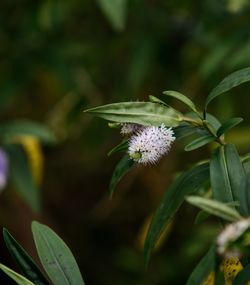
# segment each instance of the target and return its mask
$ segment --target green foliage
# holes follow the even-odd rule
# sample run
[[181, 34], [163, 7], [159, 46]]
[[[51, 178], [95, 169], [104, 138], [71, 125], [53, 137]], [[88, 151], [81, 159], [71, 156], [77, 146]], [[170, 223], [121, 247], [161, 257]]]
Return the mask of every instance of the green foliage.
[[235, 72], [229, 75], [218, 84], [211, 92], [207, 98], [205, 104], [206, 109], [208, 105], [213, 99], [229, 90], [243, 83], [250, 81], [250, 68], [248, 67], [243, 69], [242, 69]]
[[174, 91], [164, 91], [163, 94], [177, 99], [182, 102], [187, 106], [193, 111], [196, 113], [198, 113], [198, 112], [194, 104], [189, 98], [182, 94], [178, 92]]
[[124, 151], [127, 150], [128, 146], [128, 141], [126, 138], [125, 140], [116, 146], [111, 150], [108, 152], [108, 156], [109, 156], [115, 153], [120, 151]]
[[213, 141], [214, 141], [214, 137], [212, 135], [206, 134], [208, 135], [205, 135], [196, 139], [187, 145], [185, 146], [184, 150], [187, 151], [191, 151], [199, 148]]
[[83, 280], [77, 264], [75, 260], [73, 255], [70, 250], [60, 237], [55, 233], [48, 227], [39, 223], [34, 221], [32, 224], [32, 230], [35, 243], [40, 260], [46, 272], [52, 281], [54, 285], [85, 285]]
[[49, 283], [33, 260], [23, 248], [14, 238], [8, 231], [7, 229], [3, 229], [3, 235], [5, 243], [10, 253], [25, 276], [26, 277], [36, 285], [49, 285]]
[[196, 267], [190, 276], [187, 282], [187, 285], [198, 285], [203, 284], [204, 280], [205, 281], [209, 274], [215, 272], [216, 249], [215, 245], [212, 245], [209, 250], [206, 254], [201, 260]]
[[157, 104], [149, 102], [125, 102], [119, 103], [110, 104], [86, 110], [85, 112], [90, 113], [94, 115], [102, 118], [106, 120], [122, 123], [135, 123], [143, 125], [159, 125], [163, 123], [167, 126], [172, 127], [176, 126], [180, 123], [181, 119], [178, 113], [175, 112], [172, 108], [168, 108], [164, 106]]
[[232, 222], [236, 221], [242, 218], [238, 212], [233, 208], [224, 203], [220, 202], [216, 200], [213, 200], [197, 196], [188, 196], [186, 199], [189, 203], [211, 214], [219, 217], [225, 220]]
[[228, 202], [239, 201], [239, 194], [241, 190], [242, 182], [245, 177], [245, 174], [240, 158], [234, 145], [230, 144], [226, 144], [217, 148], [212, 155], [210, 165], [211, 184], [214, 198], [222, 202]]
[[115, 168], [112, 175], [109, 187], [109, 195], [112, 196], [116, 187], [119, 182], [130, 169], [134, 166], [134, 163], [126, 154], [118, 163]]
[[186, 195], [193, 193], [198, 190], [208, 181], [209, 177], [209, 163], [204, 163], [193, 168], [185, 172], [176, 178], [176, 179], [171, 185], [168, 190], [165, 194], [152, 220], [147, 236], [145, 243], [145, 251], [146, 261], [148, 264], [150, 256], [155, 245], [161, 234], [168, 223], [173, 217], [181, 205], [184, 201]]
[[10, 162], [10, 179], [16, 187], [17, 191], [20, 195], [29, 205], [34, 211], [40, 211], [40, 195], [38, 187], [34, 180], [30, 167], [28, 163], [27, 158], [24, 153], [22, 148], [18, 145], [7, 145], [5, 148], [8, 154]]
[[50, 129], [43, 125], [35, 122], [27, 121], [17, 121], [13, 122], [7, 123], [0, 125], [0, 138], [4, 141], [9, 141], [14, 140], [19, 136], [23, 135], [27, 135], [35, 137], [40, 141], [44, 143], [55, 143], [56, 139], [54, 134]]
[[242, 179], [241, 191], [239, 193], [239, 200], [241, 208], [241, 211], [242, 215], [246, 216], [250, 216], [250, 183], [249, 176], [246, 175], [245, 179]]
[[27, 279], [23, 276], [17, 273], [4, 265], [0, 263], [0, 269], [6, 273], [10, 278], [16, 282], [16, 284], [21, 285], [34, 285], [34, 283], [33, 283]]
[[[188, 136], [196, 133], [199, 137], [192, 140], [183, 150], [192, 151], [214, 141], [220, 145], [213, 151], [210, 161], [196, 166], [178, 176], [169, 187], [162, 199], [150, 224], [145, 242], [145, 259], [147, 264], [157, 241], [158, 241], [169, 222], [178, 210], [185, 199], [189, 203], [203, 210], [206, 216], [213, 215], [227, 222], [235, 222], [237, 227], [237, 223], [249, 214], [249, 180], [245, 170], [248, 165], [245, 158], [244, 167], [235, 145], [226, 143], [223, 134], [242, 122], [243, 118], [231, 118], [222, 124], [215, 116], [206, 112], [208, 104], [219, 95], [249, 80], [249, 67], [227, 76], [208, 96], [205, 105], [204, 118], [202, 118], [194, 103], [187, 96], [175, 91], [165, 91], [164, 94], [177, 99], [186, 105], [194, 112], [183, 115], [155, 96], [149, 95], [150, 102], [141, 103], [137, 102], [124, 102], [100, 106], [86, 111], [102, 118], [119, 123], [136, 123], [142, 126], [153, 125], [159, 126], [163, 123], [174, 128], [177, 138]], [[190, 277], [187, 284], [201, 284], [209, 278], [215, 278], [216, 262], [215, 245], [213, 245], [209, 252], [200, 262]], [[118, 164], [112, 177], [111, 184], [115, 186], [130, 168], [129, 160], [125, 157]], [[146, 146], [145, 138], [139, 130], [136, 137], [141, 136], [138, 152], [152, 152]], [[187, 196], [197, 191], [200, 196]], [[113, 149], [123, 149], [123, 143]], [[155, 133], [150, 133], [153, 142]], [[207, 190], [210, 181], [211, 193]], [[249, 227], [248, 220], [242, 222]], [[243, 246], [247, 247], [249, 243], [245, 242]], [[130, 138], [133, 142], [133, 132]], [[154, 148], [160, 147], [155, 143]], [[213, 199], [208, 198], [212, 193]], [[228, 240], [235, 238], [229, 236]]]
[[250, 279], [250, 265], [247, 265], [235, 278], [233, 282], [233, 285], [246, 285], [247, 283]]
[[98, 4], [114, 29], [118, 31], [122, 31], [124, 29], [125, 25], [127, 5], [127, 0], [97, 0]]
[[217, 133], [216, 133], [218, 137], [219, 137], [228, 131], [236, 126], [243, 121], [243, 118], [232, 118], [228, 120], [224, 123], [222, 125], [217, 131]]
[[[52, 230], [47, 226], [41, 224], [33, 220], [32, 227], [33, 236], [40, 260], [53, 285], [73, 284], [84, 285], [84, 282], [75, 259], [70, 250], [61, 238]], [[28, 279], [10, 269], [1, 263], [0, 268], [2, 270], [19, 285], [48, 285], [49, 283], [33, 260], [23, 248], [12, 236], [5, 228], [3, 232], [4, 239], [8, 249], [14, 259], [24, 274]]]
[[[158, 255], [147, 273], [141, 274], [140, 258], [128, 258], [119, 254], [123, 245], [129, 242], [134, 231], [158, 200], [162, 181], [167, 184], [172, 175], [165, 167], [173, 172], [192, 167], [193, 162], [206, 160], [210, 163], [209, 153], [211, 148], [207, 147], [191, 153], [181, 153], [181, 147], [187, 145], [186, 150], [194, 150], [208, 142], [221, 145], [212, 156], [213, 173], [211, 183], [195, 193], [203, 198], [222, 200], [226, 197], [244, 217], [249, 217], [249, 178], [243, 174], [238, 155], [233, 148], [227, 150], [228, 142], [236, 145], [238, 153], [249, 152], [249, 107], [247, 103], [248, 94], [243, 87], [238, 87], [235, 96], [218, 96], [249, 80], [249, 68], [241, 68], [250, 64], [249, 23], [249, 2], [244, 0], [209, 1], [156, 1], [98, 0], [94, 1], [29, 1], [3, 1], [0, 5], [2, 16], [0, 53], [2, 57], [0, 74], [1, 90], [0, 103], [1, 121], [6, 123], [0, 125], [0, 139], [8, 151], [8, 144], [17, 144], [16, 137], [29, 135], [34, 136], [42, 143], [55, 143], [54, 130], [62, 144], [51, 151], [45, 148], [48, 175], [42, 185], [44, 199], [55, 199], [45, 202], [43, 217], [57, 212], [59, 208], [68, 213], [62, 222], [66, 230], [74, 230], [75, 244], [80, 242], [79, 255], [83, 256], [81, 266], [86, 266], [90, 273], [89, 282], [95, 284], [182, 284], [197, 255], [206, 247], [205, 238], [211, 234], [210, 227], [214, 219], [204, 221], [195, 228], [197, 235], [182, 244], [180, 232], [189, 229], [192, 210], [188, 207], [184, 223], [179, 223], [178, 216], [174, 231], [177, 236], [172, 247]], [[152, 165], [141, 171], [136, 184], [138, 191], [134, 191], [121, 206], [122, 210], [112, 211], [116, 200], [109, 203], [100, 202], [97, 207], [92, 204], [107, 181], [107, 171], [114, 162], [112, 157], [107, 161], [99, 161], [102, 146], [109, 148], [114, 141], [110, 133], [96, 123], [92, 124], [87, 116], [80, 118], [80, 110], [106, 102], [128, 101], [135, 106], [131, 101], [146, 100], [149, 91], [159, 94], [163, 88], [182, 90], [191, 97], [172, 91], [168, 103], [151, 95], [148, 100], [155, 106], [141, 117], [129, 112], [127, 106], [124, 114], [101, 114], [117, 121], [126, 122], [131, 119], [144, 125], [157, 125], [164, 123], [173, 129], [177, 138], [174, 148], [175, 154], [171, 154], [159, 168]], [[17, 190], [34, 207], [34, 197], [29, 197], [30, 190], [34, 185], [34, 180], [26, 154], [22, 152], [22, 162], [12, 162], [21, 158], [12, 153], [10, 166], [12, 179], [12, 168], [16, 169]], [[2, 199], [9, 202], [1, 208], [2, 223], [15, 223], [27, 216], [24, 210], [21, 218], [8, 214], [8, 208], [12, 214], [15, 196], [3, 193]], [[128, 160], [114, 174], [112, 183], [115, 187], [131, 164], [135, 165], [132, 160]], [[237, 69], [241, 69], [227, 77], [210, 93], [205, 104], [201, 104], [204, 97], [219, 79]], [[176, 110], [179, 105], [176, 98], [197, 114], [181, 114]], [[53, 128], [53, 132], [43, 125], [16, 120], [20, 118], [44, 121]], [[203, 121], [199, 106], [206, 105], [205, 110], [213, 100], [212, 115], [205, 112]], [[245, 120], [243, 125], [232, 130], [241, 119], [225, 119], [237, 116], [238, 110]], [[110, 154], [126, 150], [128, 144], [124, 142], [113, 149]], [[88, 229], [85, 245], [80, 224]], [[76, 201], [85, 200], [74, 207], [74, 211], [66, 211]], [[250, 173], [249, 162], [243, 162], [245, 173]], [[113, 242], [113, 232], [110, 227], [115, 228], [115, 239], [119, 238], [120, 243]], [[142, 194], [146, 187], [145, 203], [140, 203]], [[203, 224], [207, 231], [202, 238], [200, 234]], [[147, 182], [154, 188], [149, 197]], [[111, 219], [104, 220], [102, 213], [109, 213]], [[60, 223], [60, 213], [54, 221]], [[65, 189], [67, 197], [61, 199]], [[93, 215], [87, 215], [93, 207]], [[164, 107], [162, 115], [159, 106]], [[136, 208], [136, 215], [130, 210]], [[182, 266], [182, 274], [177, 273]], [[13, 124], [8, 119], [15, 119]], [[126, 214], [125, 228], [123, 223]], [[91, 260], [83, 261], [90, 256]], [[111, 247], [105, 242], [110, 241]], [[225, 121], [222, 127], [220, 121]], [[111, 209], [106, 209], [111, 203]], [[100, 228], [100, 218], [103, 222]], [[218, 169], [217, 179], [215, 173]]]

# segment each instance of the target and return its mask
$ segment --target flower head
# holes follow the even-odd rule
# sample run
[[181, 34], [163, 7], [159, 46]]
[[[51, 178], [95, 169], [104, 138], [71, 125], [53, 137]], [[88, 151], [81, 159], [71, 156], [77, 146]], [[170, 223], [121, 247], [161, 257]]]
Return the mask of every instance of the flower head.
[[9, 166], [9, 162], [6, 154], [4, 150], [0, 148], [0, 191], [6, 186], [7, 182], [8, 170]]
[[130, 157], [135, 161], [142, 164], [155, 163], [164, 155], [170, 150], [171, 145], [175, 139], [174, 133], [171, 128], [167, 128], [163, 123], [161, 126], [150, 126], [142, 128], [130, 137], [128, 152]]
[[[225, 256], [226, 257], [231, 257], [233, 256], [238, 257], [240, 256], [240, 252], [237, 248], [232, 246], [232, 244], [238, 240], [250, 227], [250, 218], [246, 218], [248, 219], [243, 219], [234, 223], [227, 225], [223, 231], [221, 232], [217, 238], [217, 245], [218, 253]], [[231, 244], [231, 249], [230, 247]]]

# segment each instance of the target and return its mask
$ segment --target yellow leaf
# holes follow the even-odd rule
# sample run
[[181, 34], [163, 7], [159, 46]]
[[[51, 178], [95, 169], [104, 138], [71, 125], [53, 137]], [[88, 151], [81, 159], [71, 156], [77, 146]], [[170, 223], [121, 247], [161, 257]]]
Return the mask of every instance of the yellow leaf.
[[243, 267], [240, 261], [237, 257], [232, 257], [230, 258], [225, 258], [222, 262], [221, 267], [223, 274], [224, 272], [225, 284], [228, 285], [232, 285], [232, 283], [237, 274], [243, 269]]
[[[152, 217], [152, 215], [148, 216], [150, 217], [147, 217], [139, 230], [139, 231], [136, 238], [136, 246], [139, 250], [143, 250], [146, 237], [151, 223]], [[168, 237], [173, 227], [173, 220], [169, 222], [165, 229], [156, 243], [154, 250], [156, 250], [160, 249]]]
[[20, 143], [23, 147], [27, 155], [29, 164], [31, 168], [32, 174], [37, 184], [40, 184], [42, 179], [43, 173], [43, 167], [44, 163], [42, 149], [40, 143], [38, 139], [32, 136], [18, 136], [15, 140], [15, 142]]
[[203, 285], [214, 285], [215, 283], [215, 272], [210, 272], [208, 276], [202, 284]]

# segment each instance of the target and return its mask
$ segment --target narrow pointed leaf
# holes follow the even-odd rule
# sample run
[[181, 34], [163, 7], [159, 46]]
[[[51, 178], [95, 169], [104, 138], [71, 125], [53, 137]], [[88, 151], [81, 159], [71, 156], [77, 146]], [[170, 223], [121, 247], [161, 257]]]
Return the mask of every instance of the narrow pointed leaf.
[[178, 92], [174, 91], [170, 91], [172, 90], [168, 91], [164, 91], [163, 94], [174, 98], [177, 99], [186, 105], [192, 110], [197, 113], [197, 110], [193, 102], [186, 96]]
[[9, 123], [1, 124], [0, 129], [0, 137], [6, 140], [10, 139], [14, 139], [18, 136], [23, 135], [28, 135], [36, 137], [36, 138], [45, 143], [55, 143], [56, 139], [55, 136], [51, 130], [47, 127], [46, 126], [36, 122], [28, 121], [16, 121]]
[[40, 260], [46, 272], [54, 285], [85, 285], [83, 280], [79, 269], [75, 259], [69, 248], [59, 236], [47, 226], [34, 221], [32, 224], [32, 230], [35, 243]]
[[108, 156], [110, 156], [115, 153], [121, 151], [127, 150], [128, 148], [128, 141], [127, 139], [123, 141], [108, 152]]
[[127, 7], [127, 0], [97, 0], [98, 3], [101, 9], [113, 28], [114, 30], [119, 31], [123, 30], [125, 26], [126, 15]]
[[36, 285], [30, 281], [23, 276], [16, 272], [4, 265], [0, 263], [0, 269], [7, 274], [10, 278], [16, 282], [16, 284], [21, 285]]
[[249, 284], [248, 281], [250, 281], [250, 266], [248, 263], [245, 268], [236, 275], [235, 279], [234, 279], [232, 284], [235, 285], [245, 285]]
[[168, 223], [173, 217], [182, 204], [184, 200], [186, 195], [193, 193], [202, 187], [204, 183], [209, 180], [209, 163], [205, 163], [196, 166], [188, 171], [185, 172], [176, 178], [176, 180], [171, 184], [169, 188], [166, 192], [153, 218], [146, 238], [145, 245], [145, 249], [146, 263], [148, 263], [150, 256], [155, 245], [161, 234]]
[[250, 81], [250, 67], [248, 67], [234, 72], [221, 81], [211, 92], [207, 98], [205, 104], [205, 109], [206, 109], [208, 105], [213, 99], [231, 89], [245, 82]]
[[133, 160], [132, 160], [126, 155], [119, 161], [114, 170], [112, 176], [109, 187], [109, 193], [112, 198], [112, 196], [116, 187], [119, 182], [124, 176], [133, 166], [134, 164]]
[[50, 284], [44, 276], [43, 274], [33, 260], [23, 248], [6, 229], [3, 229], [3, 235], [5, 243], [10, 253], [25, 276], [26, 277], [36, 285], [48, 285]]
[[230, 144], [227, 144], [216, 149], [212, 155], [210, 163], [210, 169], [211, 183], [214, 199], [223, 202], [228, 202], [239, 201], [239, 195], [242, 186], [242, 182], [245, 178], [245, 172], [242, 164], [240, 158], [234, 145]]
[[228, 120], [224, 123], [222, 125], [217, 131], [217, 136], [219, 137], [229, 130], [231, 129], [243, 121], [243, 118], [237, 117], [239, 118], [232, 118]]
[[216, 117], [209, 113], [206, 113], [206, 121], [208, 121], [211, 126], [215, 131], [216, 132], [221, 126], [221, 122]]
[[209, 274], [213, 274], [215, 272], [216, 256], [216, 250], [215, 245], [212, 245], [209, 250], [206, 254], [201, 260], [195, 268], [189, 278], [186, 284], [187, 285], [199, 285], [204, 284], [206, 283], [202, 283], [208, 278]]
[[200, 210], [196, 216], [194, 223], [195, 224], [199, 224], [203, 222], [208, 219], [211, 215], [207, 212], [203, 210], [201, 210], [201, 212]]
[[239, 195], [239, 199], [241, 208], [241, 211], [242, 215], [247, 216], [247, 217], [250, 216], [250, 179], [249, 175], [246, 175], [244, 180], [242, 182], [242, 188]]
[[245, 161], [244, 159], [243, 166], [246, 173], [246, 175], [248, 175], [249, 177], [250, 173], [250, 160], [248, 157]]
[[174, 109], [150, 102], [123, 102], [121, 103], [115, 103], [101, 106], [89, 109], [84, 112], [86, 112], [102, 118], [107, 120], [122, 123], [135, 123], [143, 125], [159, 125], [163, 123], [167, 126], [172, 127], [177, 126], [181, 120], [179, 114], [174, 111]]
[[38, 212], [40, 209], [40, 195], [38, 187], [33, 178], [31, 169], [29, 165], [26, 157], [21, 147], [17, 145], [9, 145], [4, 148], [8, 154], [10, 162], [10, 179], [14, 184], [16, 186], [16, 190], [20, 195], [29, 205], [34, 211]]
[[178, 126], [174, 128], [173, 129], [175, 135], [177, 139], [181, 139], [185, 137], [193, 134], [196, 133], [197, 129], [197, 128], [184, 122], [182, 123]]
[[167, 107], [170, 107], [167, 103], [156, 97], [152, 95], [149, 95], [149, 100], [150, 102], [160, 104]]
[[184, 150], [187, 151], [191, 151], [199, 148], [215, 140], [215, 138], [211, 135], [207, 135], [200, 137], [194, 140], [186, 146], [185, 146]]
[[219, 217], [229, 221], [236, 221], [242, 218], [238, 212], [233, 208], [221, 202], [197, 196], [188, 196], [186, 199], [188, 203], [189, 203], [211, 214]]

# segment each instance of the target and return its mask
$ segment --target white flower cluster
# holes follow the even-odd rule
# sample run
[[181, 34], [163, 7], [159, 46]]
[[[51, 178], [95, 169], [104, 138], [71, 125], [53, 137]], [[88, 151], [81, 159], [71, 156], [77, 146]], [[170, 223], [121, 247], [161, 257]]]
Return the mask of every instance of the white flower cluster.
[[218, 253], [225, 256], [227, 258], [229, 258], [233, 256], [238, 257], [240, 257], [240, 253], [239, 250], [235, 249], [231, 248], [233, 249], [228, 248], [229, 245], [235, 241], [244, 234], [244, 233], [250, 226], [250, 218], [246, 218], [248, 219], [243, 219], [234, 223], [227, 225], [217, 238], [217, 245]]
[[[169, 151], [172, 144], [175, 139], [174, 133], [172, 129], [167, 127], [163, 124], [160, 126], [142, 126], [138, 125], [136, 126], [137, 130], [133, 130], [129, 142], [128, 153], [131, 158], [136, 162], [144, 164], [152, 164], [156, 163], [159, 159]], [[132, 129], [135, 126], [131, 126]]]

